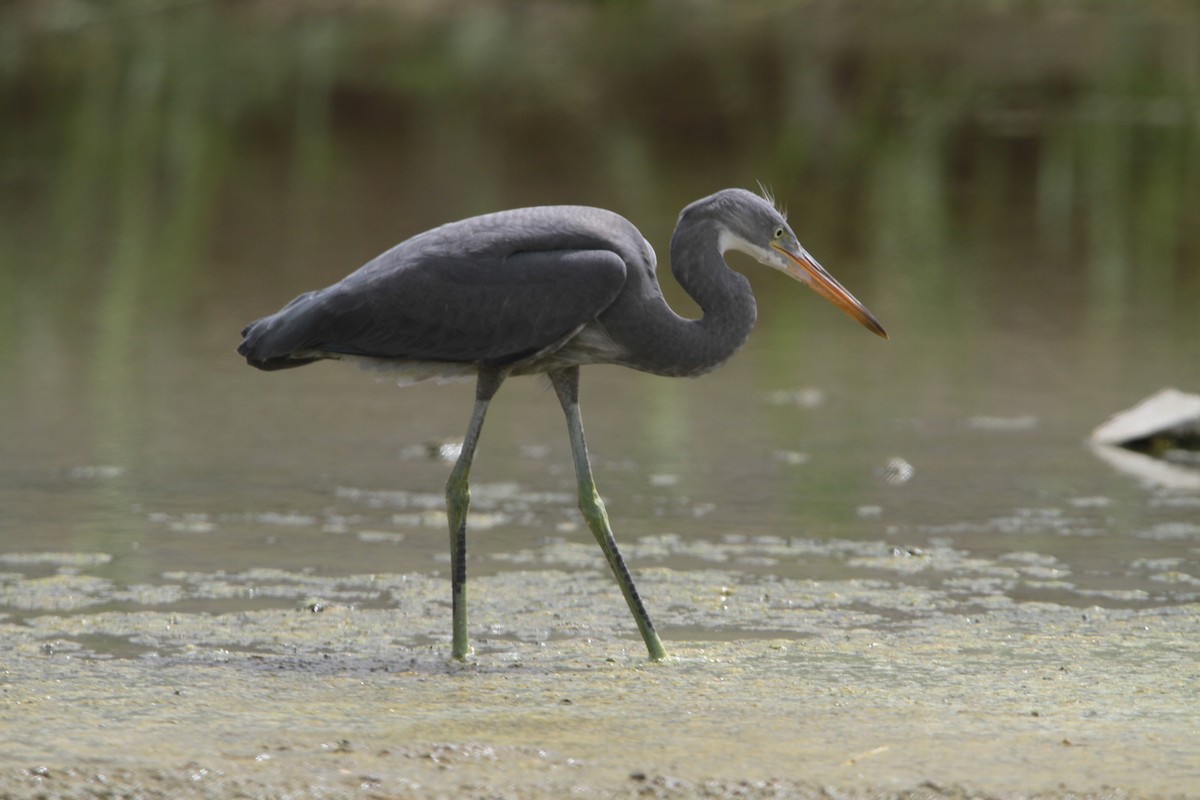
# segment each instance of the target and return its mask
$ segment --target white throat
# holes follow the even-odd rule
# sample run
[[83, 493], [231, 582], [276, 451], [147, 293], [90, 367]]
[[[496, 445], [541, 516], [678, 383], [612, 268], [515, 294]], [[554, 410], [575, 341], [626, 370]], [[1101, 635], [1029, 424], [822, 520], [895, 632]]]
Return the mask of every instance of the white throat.
[[718, 237], [718, 247], [722, 255], [732, 250], [746, 254], [760, 263], [771, 268], [787, 273], [787, 267], [778, 253], [773, 250], [755, 245], [727, 228], [721, 227]]

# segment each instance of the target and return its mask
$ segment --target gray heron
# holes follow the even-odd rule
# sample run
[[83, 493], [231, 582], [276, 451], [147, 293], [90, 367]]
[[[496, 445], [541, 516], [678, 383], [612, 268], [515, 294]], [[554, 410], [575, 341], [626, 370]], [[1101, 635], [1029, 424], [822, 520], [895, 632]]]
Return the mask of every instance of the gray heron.
[[475, 402], [461, 451], [445, 487], [451, 558], [453, 658], [464, 659], [469, 653], [466, 607], [466, 534], [470, 468], [489, 403], [508, 376], [545, 373], [565, 414], [578, 485], [579, 508], [612, 570], [653, 660], [667, 656], [619, 551], [591, 472], [579, 406], [579, 367], [590, 364], [615, 364], [663, 376], [697, 376], [720, 366], [745, 343], [756, 320], [756, 305], [748, 279], [728, 266], [723, 254], [736, 250], [811, 287], [875, 334], [887, 338], [881, 323], [801, 246], [784, 216], [769, 199], [741, 189], [726, 189], [691, 203], [680, 214], [670, 245], [670, 267], [676, 279], [702, 310], [699, 319], [682, 318], [669, 307], [656, 280], [656, 253], [634, 225], [614, 212], [583, 206], [548, 206], [501, 211], [446, 224], [405, 240], [330, 287], [300, 295], [278, 312], [247, 325], [238, 352], [261, 370], [287, 369], [326, 359], [358, 361], [395, 369], [405, 381], [467, 374], [476, 378]]

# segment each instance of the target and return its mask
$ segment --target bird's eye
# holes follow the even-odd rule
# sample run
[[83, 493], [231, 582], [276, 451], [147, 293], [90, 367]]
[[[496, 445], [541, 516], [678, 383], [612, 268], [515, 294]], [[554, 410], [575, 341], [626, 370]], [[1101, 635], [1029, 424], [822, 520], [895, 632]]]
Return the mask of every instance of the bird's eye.
[[774, 231], [773, 235], [775, 239], [782, 239], [785, 234], [785, 228], [782, 226], [777, 226]]

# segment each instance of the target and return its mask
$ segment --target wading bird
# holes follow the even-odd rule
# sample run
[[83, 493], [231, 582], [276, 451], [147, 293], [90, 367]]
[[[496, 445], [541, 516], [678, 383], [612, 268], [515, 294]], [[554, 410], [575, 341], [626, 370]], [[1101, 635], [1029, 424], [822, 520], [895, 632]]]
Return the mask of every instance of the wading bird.
[[260, 370], [279, 370], [330, 358], [395, 368], [403, 382], [439, 377], [476, 375], [476, 398], [461, 452], [445, 486], [451, 555], [453, 657], [463, 660], [469, 653], [466, 608], [466, 526], [469, 501], [468, 476], [488, 405], [507, 376], [546, 373], [565, 414], [578, 483], [579, 507], [615, 575], [652, 659], [661, 660], [666, 654], [620, 554], [592, 476], [579, 408], [579, 367], [588, 364], [615, 364], [664, 376], [696, 376], [714, 369], [733, 355], [747, 339], [756, 319], [756, 305], [748, 279], [727, 267], [723, 253], [735, 249], [806, 284], [880, 337], [888, 336], [875, 317], [806, 252], [773, 202], [741, 189], [726, 189], [687, 205], [680, 214], [670, 245], [671, 272], [703, 311], [699, 320], [680, 317], [666, 304], [657, 280], [655, 252], [633, 224], [615, 213], [598, 208], [571, 206], [535, 207], [498, 212], [443, 225], [402, 242], [330, 287], [301, 295], [278, 312], [246, 326], [238, 352]]

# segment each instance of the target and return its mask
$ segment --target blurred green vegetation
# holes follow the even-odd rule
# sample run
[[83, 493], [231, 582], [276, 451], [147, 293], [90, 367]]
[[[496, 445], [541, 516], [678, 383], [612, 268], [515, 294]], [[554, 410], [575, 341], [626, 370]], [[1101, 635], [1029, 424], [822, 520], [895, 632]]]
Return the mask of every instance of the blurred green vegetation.
[[[923, 291], [946, 291], [943, 257], [965, 238], [1006, 233], [1083, 258], [1089, 295], [1101, 310], [1119, 302], [1136, 267], [1140, 290], [1168, 302], [1199, 253], [1195, 212], [1200, 206], [1200, 9], [1193, 3], [896, 2], [407, 4], [239, 3], [136, 0], [92, 2], [9, 3], [2, 19], [0, 173], [8, 282], [40, 263], [39, 280], [61, 289], [104, 267], [117, 297], [141, 281], [166, 302], [178, 296], [230, 221], [221, 211], [237, 200], [285, 208], [294, 222], [337, 215], [336, 206], [377, 218], [379, 200], [433, 220], [519, 203], [570, 199], [618, 206], [662, 237], [669, 232], [671, 210], [712, 188], [764, 178], [837, 251], [883, 253], [934, 274], [913, 276]], [[321, 238], [308, 223], [287, 235]]]

